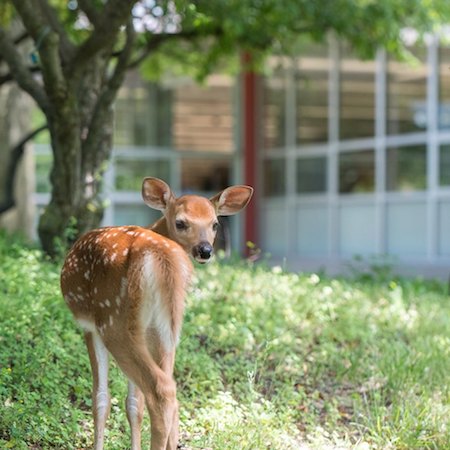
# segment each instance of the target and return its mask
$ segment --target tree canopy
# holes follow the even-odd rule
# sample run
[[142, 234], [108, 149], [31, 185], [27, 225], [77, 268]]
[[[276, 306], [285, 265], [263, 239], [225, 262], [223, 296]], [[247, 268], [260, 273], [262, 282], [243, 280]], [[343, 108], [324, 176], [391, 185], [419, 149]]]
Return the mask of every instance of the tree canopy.
[[[99, 224], [103, 212], [98, 195], [103, 171], [112, 147], [112, 105], [128, 69], [140, 67], [154, 78], [178, 66], [201, 79], [225, 61], [237, 61], [243, 52], [252, 54], [252, 61], [257, 67], [271, 53], [291, 53], [296, 51], [299, 38], [306, 37], [321, 41], [332, 31], [355, 47], [361, 54], [370, 56], [380, 44], [392, 52], [402, 53], [401, 30], [410, 26], [422, 34], [435, 31], [450, 18], [450, 3], [444, 0], [201, 0], [194, 1], [170, 0], [4, 0], [0, 6], [0, 84], [15, 82], [32, 97], [45, 116], [50, 134], [54, 160], [51, 176], [52, 190], [51, 201], [40, 221], [39, 232], [44, 248], [51, 253], [54, 249], [54, 237], [60, 237], [75, 217], [79, 233]], [[25, 45], [33, 50], [19, 51]]]

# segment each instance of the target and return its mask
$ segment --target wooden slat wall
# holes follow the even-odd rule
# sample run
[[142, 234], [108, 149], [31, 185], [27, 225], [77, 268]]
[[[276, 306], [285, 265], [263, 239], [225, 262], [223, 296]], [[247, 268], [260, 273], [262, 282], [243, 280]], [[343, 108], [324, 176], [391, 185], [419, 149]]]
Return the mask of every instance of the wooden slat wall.
[[229, 85], [216, 84], [212, 81], [207, 87], [202, 87], [192, 84], [177, 87], [174, 91], [172, 120], [173, 120], [172, 137], [174, 147], [179, 150], [213, 151], [231, 153], [234, 147], [233, 136], [233, 113], [231, 80]]

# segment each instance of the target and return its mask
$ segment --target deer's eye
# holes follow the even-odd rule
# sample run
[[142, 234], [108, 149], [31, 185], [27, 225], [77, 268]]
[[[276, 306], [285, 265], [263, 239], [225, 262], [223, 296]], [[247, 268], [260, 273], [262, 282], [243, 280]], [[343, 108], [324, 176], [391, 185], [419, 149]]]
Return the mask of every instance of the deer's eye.
[[187, 223], [185, 221], [181, 220], [176, 220], [175, 223], [176, 228], [178, 231], [182, 231], [187, 229], [188, 227]]
[[219, 226], [219, 222], [217, 222], [213, 223], [213, 227], [212, 225], [213, 231], [217, 232], [216, 231], [218, 230]]

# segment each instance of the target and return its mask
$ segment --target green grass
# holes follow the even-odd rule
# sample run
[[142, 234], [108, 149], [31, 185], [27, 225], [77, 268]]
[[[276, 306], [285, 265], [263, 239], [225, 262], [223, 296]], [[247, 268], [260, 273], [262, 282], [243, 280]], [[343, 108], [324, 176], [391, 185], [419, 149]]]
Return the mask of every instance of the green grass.
[[[364, 279], [342, 280], [303, 274], [292, 274], [237, 262], [233, 264], [213, 264], [198, 269], [188, 301], [182, 338], [177, 353], [176, 375], [181, 411], [181, 437], [184, 448], [195, 449], [447, 449], [450, 441], [450, 303], [444, 285], [416, 280]], [[0, 448], [25, 449], [79, 449], [92, 447], [93, 428], [90, 407], [90, 369], [82, 337], [59, 293], [58, 266], [44, 259], [38, 250], [27, 248], [20, 241], [0, 235]], [[129, 446], [128, 426], [123, 408], [126, 384], [120, 372], [114, 366], [110, 375], [113, 405], [106, 438], [106, 449], [123, 449]], [[149, 440], [149, 421], [144, 422], [144, 443]]]

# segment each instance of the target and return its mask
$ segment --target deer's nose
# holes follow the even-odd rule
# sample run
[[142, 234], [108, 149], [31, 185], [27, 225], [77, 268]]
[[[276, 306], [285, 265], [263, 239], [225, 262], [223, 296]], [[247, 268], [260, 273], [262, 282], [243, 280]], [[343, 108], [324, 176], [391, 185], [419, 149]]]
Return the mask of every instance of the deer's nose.
[[207, 242], [201, 242], [193, 248], [193, 255], [195, 259], [199, 262], [204, 262], [208, 261], [211, 257], [213, 253], [213, 247]]

